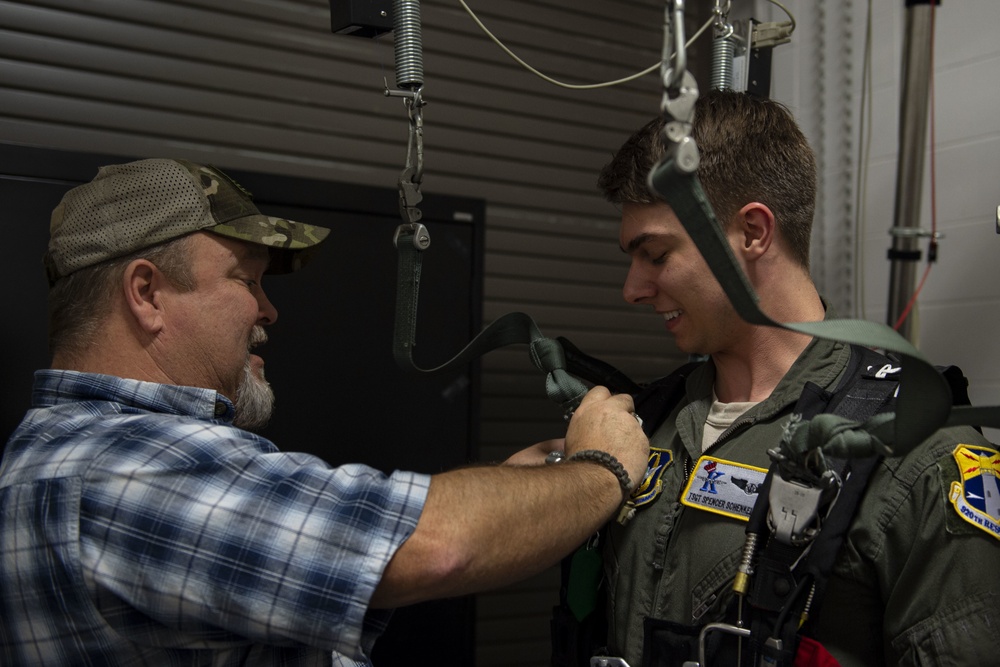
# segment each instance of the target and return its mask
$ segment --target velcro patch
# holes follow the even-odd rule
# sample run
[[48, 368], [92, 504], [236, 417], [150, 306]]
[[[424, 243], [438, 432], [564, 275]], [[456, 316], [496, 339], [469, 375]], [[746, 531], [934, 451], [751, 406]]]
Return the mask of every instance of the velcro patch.
[[961, 481], [954, 481], [950, 488], [949, 499], [958, 514], [963, 520], [1000, 540], [1000, 451], [978, 446], [959, 444], [953, 452], [961, 477]]
[[627, 524], [634, 516], [636, 509], [652, 502], [662, 493], [662, 475], [672, 461], [672, 454], [669, 450], [654, 447], [650, 447], [650, 451], [646, 473], [643, 480], [633, 492], [628, 500], [619, 512], [618, 522], [623, 525]]
[[767, 473], [765, 469], [703, 455], [697, 462], [690, 479], [680, 499], [683, 505], [746, 521], [748, 520], [758, 496], [758, 492], [764, 481]]
[[672, 453], [668, 450], [654, 447], [650, 447], [650, 452], [646, 474], [641, 484], [636, 488], [631, 497], [635, 506], [642, 506], [651, 502], [658, 496], [662, 489], [662, 475], [672, 461]]

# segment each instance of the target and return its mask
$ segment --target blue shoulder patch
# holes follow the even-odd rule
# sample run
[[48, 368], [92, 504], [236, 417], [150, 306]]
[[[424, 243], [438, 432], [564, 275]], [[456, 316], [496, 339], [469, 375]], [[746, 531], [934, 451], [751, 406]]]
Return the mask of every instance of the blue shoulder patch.
[[672, 462], [672, 452], [666, 449], [651, 447], [645, 477], [619, 512], [618, 522], [624, 526], [633, 517], [637, 508], [647, 505], [655, 500], [662, 491], [662, 474]]

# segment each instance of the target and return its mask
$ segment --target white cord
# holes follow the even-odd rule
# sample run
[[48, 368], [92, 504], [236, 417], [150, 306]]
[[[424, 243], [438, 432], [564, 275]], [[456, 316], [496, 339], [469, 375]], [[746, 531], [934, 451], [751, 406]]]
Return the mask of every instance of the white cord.
[[[629, 82], [656, 71], [661, 67], [661, 63], [657, 63], [644, 70], [630, 76], [607, 82], [591, 84], [571, 84], [559, 81], [541, 72], [530, 65], [518, 56], [488, 29], [464, 0], [457, 0], [481, 30], [499, 47], [509, 56], [519, 64], [530, 72], [550, 83], [568, 89], [580, 90], [595, 89], [617, 85]], [[686, 44], [688, 47], [706, 31], [715, 21], [714, 17], [705, 22]], [[795, 18], [785, 6], [777, 0], [767, 0], [787, 13], [790, 21], [790, 33], [796, 28]]]
[[[622, 84], [637, 79], [660, 69], [661, 63], [656, 64], [642, 71], [627, 77], [602, 83], [588, 84], [570, 84], [559, 81], [548, 76], [534, 68], [519, 57], [496, 37], [482, 22], [464, 0], [458, 0], [461, 5], [483, 32], [509, 56], [530, 72], [548, 82], [561, 87], [577, 90], [595, 89]], [[715, 21], [714, 17], [706, 22], [691, 38], [687, 43], [689, 47]]]
[[790, 28], [789, 33], [793, 32], [796, 26], [796, 22], [794, 17], [791, 13], [782, 3], [777, 0], [767, 0], [772, 4], [776, 5], [778, 7], [783, 10], [788, 17], [791, 24]]
[[868, 0], [862, 71], [861, 103], [859, 111], [860, 129], [855, 210], [856, 216], [854, 270], [855, 286], [855, 313], [859, 319], [866, 319], [866, 312], [864, 281], [864, 249], [867, 218], [867, 196], [868, 174], [872, 136], [872, 110], [873, 106], [872, 73], [872, 1]]

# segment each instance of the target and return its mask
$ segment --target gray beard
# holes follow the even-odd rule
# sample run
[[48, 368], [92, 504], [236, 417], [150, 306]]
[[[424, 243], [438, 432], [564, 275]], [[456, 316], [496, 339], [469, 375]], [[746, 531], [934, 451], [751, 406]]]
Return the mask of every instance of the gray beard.
[[[264, 378], [264, 374], [262, 369], [260, 379], [253, 374], [249, 355], [244, 366], [242, 379], [238, 388], [235, 404], [235, 416], [233, 422], [234, 426], [253, 432], [261, 430], [268, 422], [273, 412], [275, 400], [273, 390]], [[266, 335], [261, 327], [257, 327], [259, 331], [254, 331], [253, 342], [266, 342]]]

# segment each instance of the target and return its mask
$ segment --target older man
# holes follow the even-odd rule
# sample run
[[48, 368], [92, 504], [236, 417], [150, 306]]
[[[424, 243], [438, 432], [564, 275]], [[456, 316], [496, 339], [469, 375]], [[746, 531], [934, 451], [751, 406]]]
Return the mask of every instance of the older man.
[[0, 472], [0, 654], [5, 665], [215, 665], [368, 664], [366, 655], [387, 620], [386, 608], [498, 586], [546, 568], [615, 513], [644, 469], [649, 445], [632, 413], [632, 399], [595, 388], [584, 398], [568, 428], [565, 463], [547, 467], [470, 467], [432, 476], [400, 471], [388, 476], [361, 465], [330, 466], [310, 455], [286, 453], [248, 430], [266, 423], [273, 403], [260, 356], [252, 353], [278, 315], [263, 289], [264, 275], [294, 270], [326, 235], [325, 229], [262, 215], [240, 186], [216, 169], [179, 160], [152, 159], [102, 168], [93, 181], [69, 191], [53, 214], [48, 254], [52, 367], [36, 374], [32, 408], [7, 444]]

